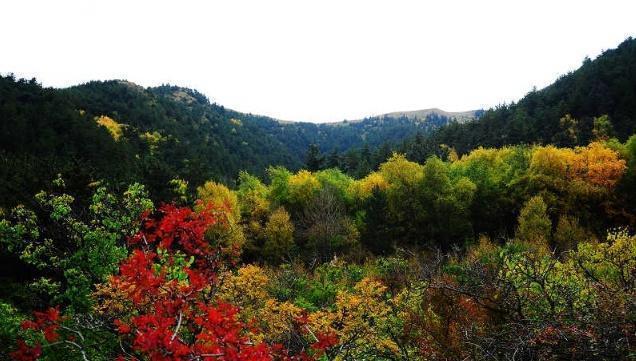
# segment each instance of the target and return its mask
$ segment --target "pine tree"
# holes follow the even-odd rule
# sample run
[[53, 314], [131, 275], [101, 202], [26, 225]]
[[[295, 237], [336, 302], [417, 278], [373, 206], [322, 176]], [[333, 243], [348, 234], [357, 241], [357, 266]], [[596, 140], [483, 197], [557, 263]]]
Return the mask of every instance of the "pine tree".
[[324, 168], [325, 159], [320, 150], [317, 144], [310, 144], [307, 152], [306, 159], [306, 168], [310, 171], [318, 171]]

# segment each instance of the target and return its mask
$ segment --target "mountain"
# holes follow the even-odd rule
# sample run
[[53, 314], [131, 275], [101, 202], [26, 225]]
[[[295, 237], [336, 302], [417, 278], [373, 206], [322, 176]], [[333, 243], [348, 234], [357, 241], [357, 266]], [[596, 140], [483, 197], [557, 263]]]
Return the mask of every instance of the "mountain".
[[[623, 141], [636, 132], [636, 39], [628, 38], [615, 49], [605, 51], [594, 60], [586, 58], [580, 68], [561, 77], [552, 84], [540, 90], [533, 90], [516, 103], [498, 106], [485, 112], [478, 122], [456, 122], [448, 124], [430, 135], [420, 146], [427, 149], [415, 152], [421, 154], [432, 154], [443, 144], [454, 147], [459, 153], [465, 153], [479, 146], [494, 147], [513, 144], [532, 143], [546, 144], [550, 143], [562, 146], [586, 145], [593, 138], [594, 118], [608, 114], [613, 129], [610, 135]], [[560, 121], [568, 113], [575, 121]], [[410, 138], [407, 143], [414, 143], [416, 138]]]
[[[285, 122], [262, 116], [238, 112], [214, 103], [195, 90], [169, 85], [147, 88], [123, 80], [95, 81], [64, 89], [44, 88], [34, 80], [16, 79], [12, 76], [0, 76], [0, 206], [13, 205], [31, 198], [32, 194], [44, 188], [60, 173], [67, 181], [67, 186], [76, 189], [79, 197], [90, 194], [89, 188], [102, 180], [115, 188], [136, 181], [146, 184], [157, 199], [164, 199], [171, 193], [165, 185], [176, 176], [188, 181], [193, 188], [210, 179], [232, 184], [243, 170], [263, 177], [270, 165], [281, 165], [293, 170], [303, 167], [309, 145], [316, 144], [320, 153], [329, 153], [324, 165], [341, 167], [351, 174], [360, 175], [372, 169], [395, 149], [418, 161], [442, 151], [440, 145], [447, 145], [463, 153], [480, 146], [498, 146], [526, 143], [552, 143], [564, 146], [583, 145], [593, 138], [595, 118], [607, 114], [613, 126], [612, 135], [624, 140], [636, 131], [636, 40], [629, 38], [615, 49], [606, 51], [594, 60], [586, 59], [578, 70], [563, 76], [546, 88], [532, 91], [517, 103], [499, 106], [489, 110], [453, 113], [434, 109], [390, 113], [358, 120], [324, 124]], [[560, 121], [567, 114], [572, 116]]]
[[335, 150], [341, 152], [364, 147], [376, 148], [383, 144], [397, 143], [414, 133], [426, 133], [452, 121], [448, 116], [431, 113], [424, 120], [405, 117], [368, 118], [359, 121], [322, 124], [283, 122], [267, 117], [238, 112], [210, 102], [208, 98], [195, 90], [169, 85], [146, 88], [124, 80], [95, 81], [64, 89], [43, 88], [34, 80], [29, 81], [8, 76], [0, 79], [0, 205], [19, 203], [45, 186], [60, 173], [73, 189], [84, 189], [98, 181], [105, 181], [116, 187], [135, 181], [145, 183], [159, 199], [168, 195], [166, 184], [175, 177], [184, 178], [194, 187], [210, 179], [232, 184], [242, 170], [262, 176], [270, 165], [281, 165], [294, 170], [303, 166], [308, 146], [316, 143], [323, 152]]
[[482, 110], [476, 110], [460, 112], [449, 112], [436, 108], [431, 108], [427, 109], [417, 110], [411, 111], [393, 112], [382, 115], [381, 117], [396, 118], [406, 117], [406, 118], [420, 121], [429, 119], [432, 116], [438, 116], [443, 117], [457, 121], [461, 123], [476, 119], [482, 116], [484, 111]]
[[[455, 121], [465, 121], [478, 118], [479, 111], [459, 113], [453, 113], [432, 109], [427, 113], [409, 115], [403, 112], [392, 113], [355, 120], [347, 120], [336, 122], [320, 124], [306, 123], [285, 123], [288, 129], [296, 129], [303, 133], [305, 141], [309, 144], [316, 144], [324, 151], [336, 149], [343, 151], [364, 146], [376, 147], [384, 143], [396, 143], [411, 135], [419, 133], [428, 133]], [[462, 114], [461, 118], [454, 116]]]

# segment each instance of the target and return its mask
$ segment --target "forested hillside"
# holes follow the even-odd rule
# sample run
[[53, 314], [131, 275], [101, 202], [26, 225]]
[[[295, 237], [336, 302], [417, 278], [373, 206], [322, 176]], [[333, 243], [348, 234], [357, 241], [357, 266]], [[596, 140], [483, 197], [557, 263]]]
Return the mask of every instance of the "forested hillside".
[[2, 288], [0, 292], [0, 355], [19, 360], [122, 360], [209, 359], [238, 360], [422, 360], [557, 359], [602, 360], [628, 359], [633, 350], [636, 308], [636, 237], [629, 232], [636, 222], [636, 214], [625, 209], [627, 197], [633, 197], [636, 172], [636, 139], [635, 135], [625, 143], [601, 139], [584, 147], [524, 146], [478, 149], [459, 159], [443, 161], [433, 156], [421, 165], [396, 154], [362, 179], [353, 179], [336, 169], [292, 172], [282, 167], [269, 168], [269, 183], [243, 172], [236, 190], [209, 180], [191, 196], [183, 183], [176, 185], [170, 204], [154, 204], [142, 184], [134, 184], [120, 193], [97, 187], [87, 207], [77, 204], [61, 178], [34, 197], [37, 208], [15, 207], [0, 220], [2, 246]]
[[[424, 118], [370, 118], [359, 121], [324, 124], [281, 122], [270, 118], [236, 112], [210, 102], [205, 96], [193, 90], [171, 86], [164, 86], [146, 89], [125, 81], [92, 82], [62, 90], [43, 88], [34, 81], [18, 80], [9, 76], [0, 78], [0, 154], [3, 172], [0, 176], [0, 204], [14, 204], [28, 200], [27, 194], [35, 192], [59, 173], [67, 178], [70, 186], [84, 188], [97, 181], [105, 181], [120, 186], [136, 180], [144, 182], [159, 199], [165, 195], [165, 183], [178, 176], [194, 186], [212, 178], [233, 185], [241, 170], [264, 176], [267, 166], [279, 165], [298, 170], [304, 165], [307, 148], [314, 143], [323, 151], [344, 153], [348, 150], [367, 147], [372, 149], [400, 141], [417, 131], [426, 133], [448, 123], [452, 119], [445, 115], [429, 114]], [[351, 170], [361, 173], [369, 170], [352, 163]]]
[[624, 141], [636, 131], [636, 39], [628, 38], [615, 49], [607, 50], [595, 60], [585, 59], [581, 67], [575, 71], [561, 77], [551, 85], [541, 90], [533, 90], [517, 103], [499, 106], [485, 112], [478, 122], [454, 123], [431, 135], [429, 139], [416, 146], [417, 152], [432, 154], [441, 143], [455, 148], [459, 153], [465, 153], [479, 146], [499, 146], [515, 144], [554, 144], [563, 146], [584, 145], [594, 138], [595, 118], [606, 115], [613, 126], [606, 131]]
[[186, 361], [503, 360], [630, 360], [636, 353], [636, 40], [630, 39], [544, 89], [532, 92], [517, 103], [485, 111], [454, 114], [431, 112], [400, 113], [332, 124], [292, 123], [225, 109], [196, 91], [168, 85], [148, 89], [125, 81], [92, 82], [65, 89], [44, 88], [36, 82], [0, 76], [0, 358], [21, 361], [49, 360]]

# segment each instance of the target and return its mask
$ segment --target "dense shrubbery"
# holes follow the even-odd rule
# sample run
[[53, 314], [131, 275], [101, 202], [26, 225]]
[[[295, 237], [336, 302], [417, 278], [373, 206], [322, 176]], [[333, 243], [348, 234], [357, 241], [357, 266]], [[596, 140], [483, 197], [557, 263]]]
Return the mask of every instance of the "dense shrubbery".
[[421, 165], [396, 154], [362, 179], [353, 179], [336, 169], [292, 172], [280, 167], [270, 167], [268, 183], [242, 172], [235, 190], [210, 180], [190, 194], [184, 181], [175, 179], [165, 188], [173, 191], [172, 203], [155, 206], [142, 186], [135, 184], [118, 195], [101, 186], [93, 192], [87, 210], [76, 204], [61, 179], [55, 180], [53, 190], [36, 194], [37, 207], [17, 206], [0, 220], [3, 256], [14, 270], [0, 293], [0, 356], [23, 360], [147, 359], [152, 360], [343, 360], [480, 359], [614, 359], [630, 357], [635, 340], [636, 239], [629, 230], [636, 220], [625, 203], [632, 199], [636, 136], [624, 143], [604, 139], [584, 147], [522, 146], [475, 150], [460, 158], [429, 158]]

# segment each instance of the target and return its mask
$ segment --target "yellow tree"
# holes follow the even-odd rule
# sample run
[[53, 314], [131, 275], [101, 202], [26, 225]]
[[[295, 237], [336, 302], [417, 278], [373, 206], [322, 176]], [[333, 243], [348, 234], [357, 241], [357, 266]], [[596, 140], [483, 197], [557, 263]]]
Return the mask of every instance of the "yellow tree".
[[547, 207], [541, 196], [535, 196], [528, 200], [524, 205], [520, 213], [518, 221], [518, 227], [516, 233], [516, 237], [521, 241], [540, 246], [545, 246], [550, 238], [552, 223], [547, 214]]
[[620, 158], [618, 153], [598, 142], [594, 142], [586, 147], [577, 149], [577, 156], [574, 157], [572, 167], [575, 175], [593, 186], [609, 189], [613, 188], [623, 175], [626, 169], [626, 161]]
[[240, 307], [240, 318], [246, 322], [256, 324], [259, 333], [253, 336], [255, 340], [289, 344], [290, 340], [297, 332], [295, 328], [298, 319], [304, 315], [304, 310], [288, 302], [281, 302], [271, 297], [267, 291], [270, 279], [266, 272], [263, 268], [253, 265], [248, 265], [241, 268], [234, 274], [230, 272], [221, 275], [221, 285], [217, 294], [220, 299]]
[[370, 278], [365, 278], [356, 284], [351, 292], [343, 290], [339, 291], [337, 295], [334, 311], [324, 310], [318, 311], [310, 315], [310, 325], [317, 330], [326, 333], [334, 333], [338, 338], [338, 346], [334, 348], [330, 356], [337, 360], [360, 360], [399, 354], [399, 347], [391, 337], [391, 333], [387, 332], [392, 325], [393, 313], [392, 301], [386, 297], [386, 287], [381, 283]]
[[241, 248], [245, 242], [245, 237], [242, 228], [239, 223], [241, 219], [241, 214], [237, 194], [222, 184], [211, 181], [207, 181], [203, 186], [197, 188], [197, 192], [200, 202], [194, 209], [199, 211], [210, 206], [214, 209], [219, 210], [220, 214], [223, 218], [224, 222], [219, 222], [212, 227], [208, 233], [208, 237], [228, 247], [237, 248]]
[[270, 216], [265, 227], [264, 233], [265, 237], [265, 242], [263, 248], [264, 255], [274, 262], [280, 262], [287, 256], [289, 256], [294, 246], [293, 234], [294, 232], [294, 226], [290, 219], [290, 215], [284, 208], [280, 207], [273, 212]]

